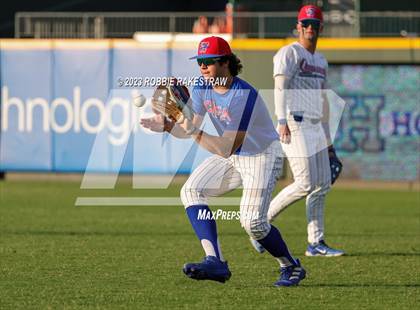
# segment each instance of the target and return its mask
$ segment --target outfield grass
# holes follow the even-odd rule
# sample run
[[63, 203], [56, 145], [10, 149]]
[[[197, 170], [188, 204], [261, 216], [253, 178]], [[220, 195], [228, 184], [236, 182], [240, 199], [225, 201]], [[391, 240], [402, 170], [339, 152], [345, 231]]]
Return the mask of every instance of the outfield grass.
[[[64, 182], [41, 182], [8, 181], [0, 183], [0, 309], [78, 309], [82, 308], [101, 309], [199, 308], [276, 309], [418, 309], [420, 304], [420, 201], [418, 192], [351, 190], [333, 190], [327, 198], [327, 242], [346, 251], [350, 255], [340, 258], [306, 258], [302, 255], [306, 245], [305, 209], [302, 203], [290, 207], [276, 222], [294, 254], [300, 257], [309, 276], [296, 288], [276, 288], [271, 285], [278, 278], [277, 263], [267, 254], [259, 255], [252, 248], [238, 221], [218, 221], [224, 255], [228, 260], [233, 276], [226, 284], [193, 281], [184, 276], [181, 269], [184, 262], [201, 260], [203, 253], [186, 217], [182, 207], [74, 207], [76, 196], [128, 196], [177, 195], [179, 187], [175, 186], [168, 190], [151, 191], [131, 190], [128, 184], [120, 184], [115, 191], [81, 191], [78, 183]], [[223, 207], [227, 210], [237, 210], [233, 207]]]

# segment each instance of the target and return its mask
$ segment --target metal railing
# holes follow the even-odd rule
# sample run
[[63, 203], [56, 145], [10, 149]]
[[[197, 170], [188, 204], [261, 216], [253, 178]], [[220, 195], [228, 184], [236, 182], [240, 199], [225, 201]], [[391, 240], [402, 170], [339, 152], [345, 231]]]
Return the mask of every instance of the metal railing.
[[[225, 23], [229, 18], [232, 22], [233, 36], [248, 38], [277, 38], [290, 37], [295, 35], [296, 12], [235, 12], [231, 17], [227, 17], [225, 13], [205, 12], [187, 12], [177, 13], [155, 12], [149, 13], [101, 12], [18, 12], [15, 17], [15, 38], [131, 38], [135, 32], [152, 32], [191, 33], [200, 16], [204, 17], [210, 26], [218, 19]], [[357, 13], [353, 11], [345, 13], [335, 12], [325, 12], [324, 37], [355, 37], [418, 36], [420, 27], [420, 12], [365, 12]]]

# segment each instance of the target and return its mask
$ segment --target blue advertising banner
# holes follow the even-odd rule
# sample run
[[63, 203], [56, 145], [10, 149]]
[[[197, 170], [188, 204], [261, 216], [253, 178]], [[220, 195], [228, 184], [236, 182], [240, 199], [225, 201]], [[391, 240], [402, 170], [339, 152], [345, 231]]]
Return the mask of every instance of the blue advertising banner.
[[49, 49], [42, 48], [33, 50], [12, 50], [4, 49], [0, 50], [1, 72], [1, 119], [0, 170], [53, 170], [53, 163], [54, 151], [51, 142], [54, 133], [50, 127], [50, 101], [53, 96], [52, 87], [52, 55]]
[[[58, 41], [31, 46], [19, 47], [0, 47], [1, 79], [1, 116], [0, 169], [4, 171], [23, 171], [159, 173], [163, 174], [188, 173], [210, 154], [190, 140], [180, 140], [169, 135], [153, 133], [140, 127], [138, 123], [140, 118], [153, 115], [149, 104], [139, 109], [132, 104], [132, 99], [141, 93], [148, 97], [153, 93], [153, 87], [133, 87], [134, 80], [149, 77], [199, 77], [199, 69], [196, 62], [187, 59], [197, 51], [186, 48], [169, 48], [162, 44], [142, 45], [138, 43], [111, 43], [106, 40], [96, 42]], [[396, 180], [415, 180], [419, 178], [420, 130], [420, 111], [417, 91], [420, 84], [420, 66], [411, 65], [331, 65], [329, 69], [329, 88], [338, 94], [346, 103], [334, 144], [345, 164], [344, 176], [365, 179]], [[206, 131], [215, 133], [214, 128], [206, 121]]]
[[[142, 46], [135, 44], [133, 46], [119, 45], [114, 46], [112, 51], [111, 82], [113, 94], [110, 95], [110, 100], [115, 97], [124, 98], [124, 103], [117, 103], [120, 107], [118, 112], [116, 107], [112, 114], [112, 125], [110, 128], [113, 141], [110, 141], [111, 149], [111, 169], [114, 171], [126, 172], [161, 173], [169, 173], [168, 166], [168, 162], [170, 154], [168, 153], [169, 143], [162, 144], [160, 137], [153, 133], [147, 133], [138, 125], [140, 117], [139, 112], [131, 103], [131, 98], [140, 93], [149, 98], [153, 93], [153, 87], [146, 87], [136, 86], [134, 82], [147, 77], [163, 77], [167, 76], [168, 68], [168, 51], [165, 46]], [[132, 119], [133, 115], [138, 115]]]
[[[54, 132], [53, 139], [54, 157], [53, 168], [58, 171], [83, 171], [87, 164], [95, 137], [100, 132], [108, 125], [106, 101], [108, 97], [109, 83], [110, 50], [106, 48], [92, 48], [80, 49], [73, 43], [56, 46], [53, 52], [54, 65], [53, 70], [53, 100], [50, 105], [51, 113], [51, 126]], [[98, 146], [102, 151], [94, 169], [100, 171], [107, 171], [109, 167], [109, 145], [105, 142]]]

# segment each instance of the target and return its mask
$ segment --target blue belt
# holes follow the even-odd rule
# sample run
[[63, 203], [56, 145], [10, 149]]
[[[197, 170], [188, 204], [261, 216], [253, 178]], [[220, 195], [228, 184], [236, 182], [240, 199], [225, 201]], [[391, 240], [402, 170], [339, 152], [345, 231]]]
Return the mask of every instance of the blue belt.
[[[298, 122], [302, 122], [304, 121], [304, 117], [301, 115], [293, 115], [292, 113], [292, 116], [294, 120], [294, 121]], [[311, 122], [312, 124], [316, 124], [320, 122], [322, 120], [318, 119], [305, 118], [305, 120], [307, 120]]]

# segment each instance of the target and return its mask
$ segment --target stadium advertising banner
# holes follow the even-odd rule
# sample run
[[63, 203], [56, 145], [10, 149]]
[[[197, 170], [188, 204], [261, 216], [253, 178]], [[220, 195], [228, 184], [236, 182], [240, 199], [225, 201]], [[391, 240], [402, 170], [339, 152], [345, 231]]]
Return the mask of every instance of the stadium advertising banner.
[[[209, 154], [188, 140], [179, 141], [166, 134], [162, 136], [145, 131], [138, 124], [139, 117], [153, 112], [148, 108], [137, 109], [131, 102], [140, 90], [148, 98], [154, 89], [138, 89], [124, 85], [126, 77], [198, 76], [197, 64], [187, 59], [195, 51], [178, 49], [169, 50], [164, 45], [145, 48], [121, 45], [110, 46], [104, 41], [103, 45], [82, 46], [71, 43], [63, 43], [41, 48], [2, 48], [0, 53], [1, 69], [1, 128], [0, 169], [4, 171], [46, 171], [101, 172], [186, 173]], [[329, 69], [329, 87], [345, 100], [346, 104], [334, 144], [345, 164], [344, 175], [361, 179], [412, 180], [419, 178], [420, 126], [420, 113], [416, 91], [420, 81], [420, 67], [407, 65], [331, 65]]]

